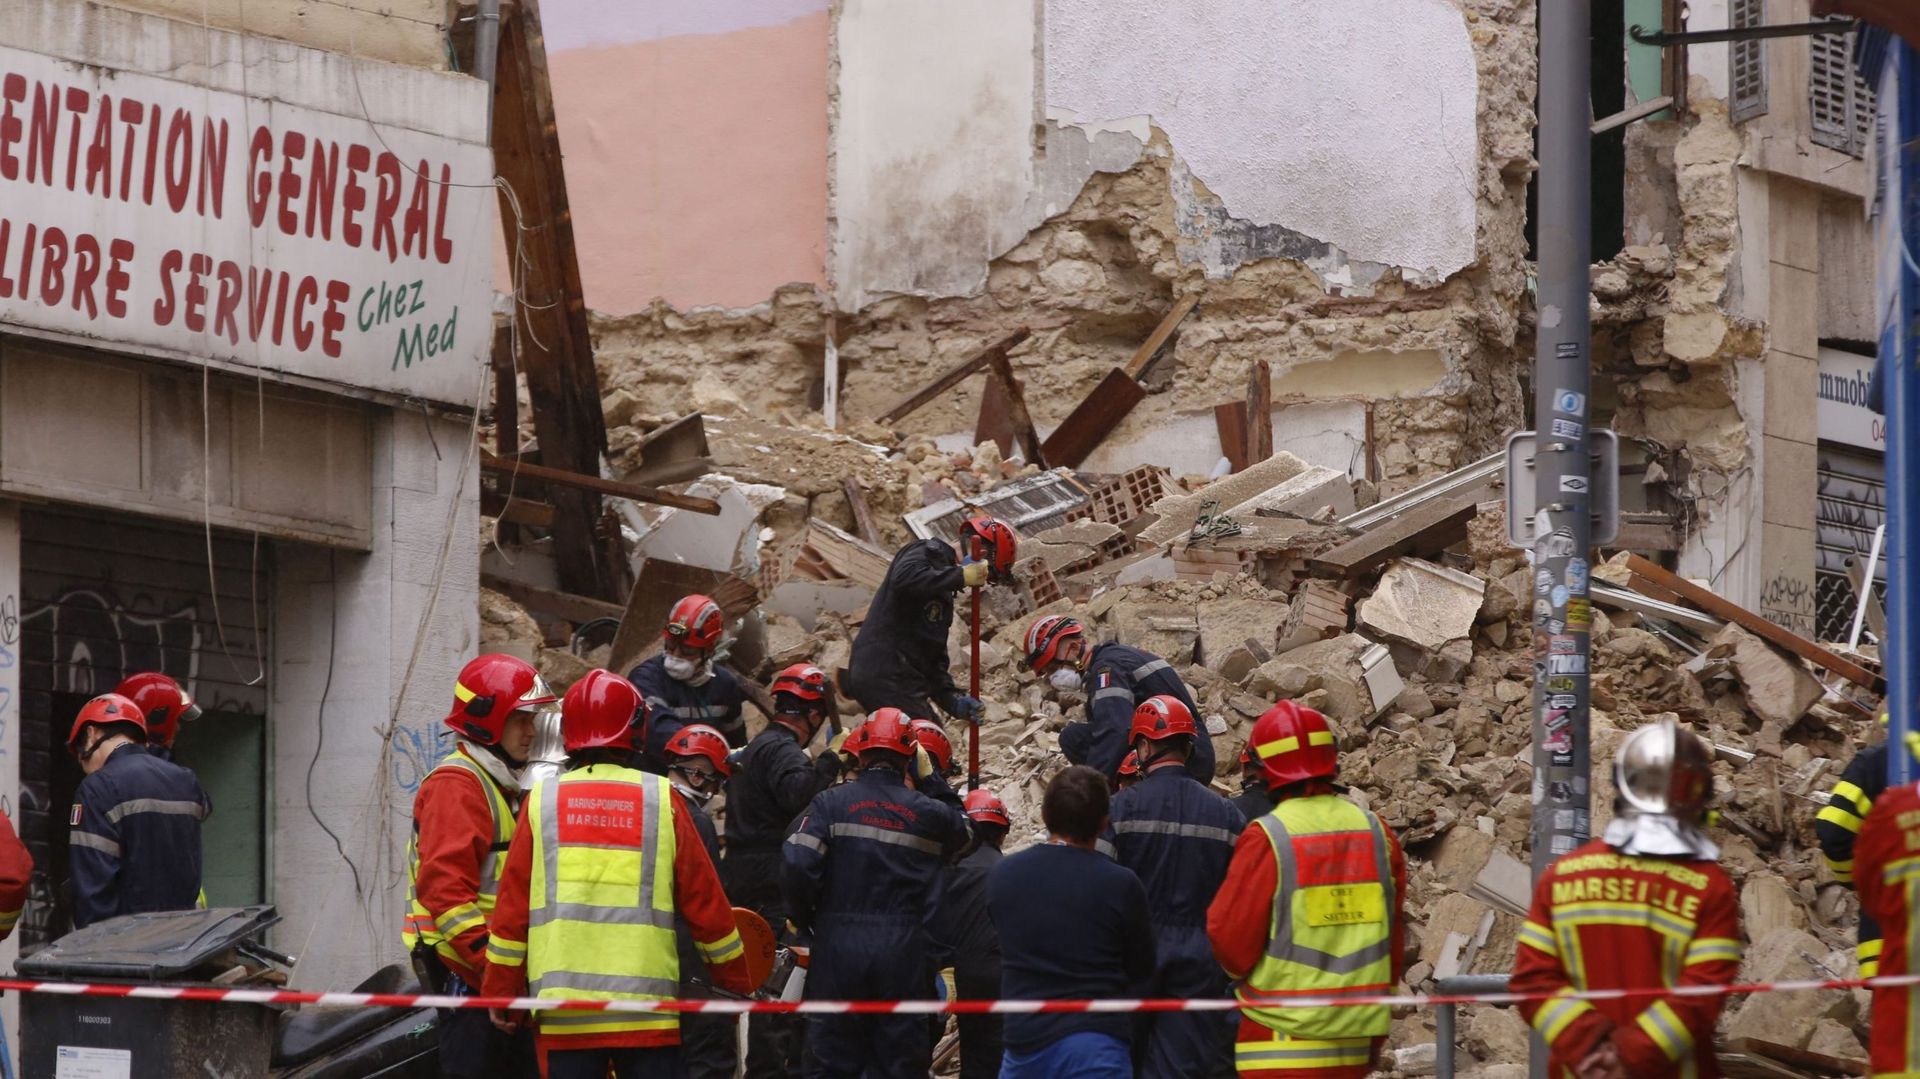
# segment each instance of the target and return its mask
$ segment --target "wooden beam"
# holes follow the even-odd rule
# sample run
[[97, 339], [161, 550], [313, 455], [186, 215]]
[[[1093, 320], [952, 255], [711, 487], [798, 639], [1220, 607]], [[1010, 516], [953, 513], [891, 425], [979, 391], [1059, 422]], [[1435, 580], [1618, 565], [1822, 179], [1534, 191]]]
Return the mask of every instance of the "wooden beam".
[[1146, 395], [1145, 389], [1122, 369], [1115, 367], [1051, 434], [1042, 447], [1045, 458], [1055, 466], [1077, 467], [1131, 411]]
[[1270, 459], [1273, 453], [1271, 369], [1266, 361], [1255, 361], [1251, 369], [1245, 407], [1246, 467]]
[[999, 449], [1004, 460], [1012, 456], [1016, 436], [1010, 414], [1009, 394], [999, 379], [989, 374], [983, 388], [974, 437], [975, 446], [991, 440]]
[[871, 509], [862, 486], [856, 478], [850, 476], [843, 479], [843, 491], [850, 505], [857, 529], [862, 539], [878, 548], [883, 546]]
[[1137, 380], [1142, 376], [1154, 357], [1179, 325], [1198, 303], [1198, 294], [1189, 294], [1178, 301], [1142, 344], [1124, 369], [1128, 377]]
[[483, 489], [481, 493], [481, 513], [497, 518], [500, 522], [549, 529], [553, 526], [555, 511], [552, 505], [517, 496], [510, 499], [504, 494]]
[[1659, 566], [1638, 555], [1628, 554], [1627, 566], [1635, 574], [1674, 594], [1687, 603], [1727, 621], [1732, 622], [1793, 654], [1854, 683], [1877, 693], [1885, 693], [1885, 678], [1841, 656]]
[[1423, 503], [1308, 561], [1309, 567], [1317, 572], [1342, 578], [1354, 578], [1403, 555], [1433, 554], [1465, 538], [1468, 524], [1475, 514], [1487, 488], [1483, 487]]
[[[494, 166], [505, 184], [498, 199], [509, 258], [523, 267], [518, 289], [527, 302], [516, 306], [520, 369], [526, 376], [542, 462], [563, 474], [595, 475], [606, 452], [606, 438], [543, 37], [538, 0], [520, 0], [502, 14], [493, 117]], [[571, 593], [609, 598], [615, 581], [594, 531], [600, 516], [600, 490], [575, 484], [554, 491], [553, 551], [561, 586]]]
[[903, 418], [955, 386], [972, 374], [989, 366], [996, 354], [1003, 356], [1031, 336], [1030, 328], [1023, 326], [950, 368], [924, 387], [892, 405], [876, 419], [883, 424], [891, 423]]
[[1232, 473], [1242, 472], [1247, 466], [1247, 409], [1245, 401], [1232, 401], [1215, 406], [1216, 429], [1222, 454], [1228, 461]]
[[496, 329], [492, 354], [492, 369], [495, 377], [493, 418], [496, 452], [503, 457], [518, 453], [519, 426], [517, 380], [517, 370], [512, 355], [512, 327], [503, 325]]
[[620, 618], [624, 609], [618, 605], [557, 590], [542, 588], [490, 574], [483, 573], [480, 578], [482, 586], [505, 595], [530, 611], [577, 624], [583, 624], [599, 618]]
[[503, 476], [517, 476], [518, 480], [536, 482], [551, 485], [550, 494], [558, 509], [560, 497], [566, 491], [585, 491], [600, 495], [611, 495], [636, 501], [674, 507], [708, 515], [718, 515], [721, 507], [714, 500], [640, 485], [605, 479], [541, 465], [502, 460], [482, 450], [481, 466], [483, 471]]
[[1023, 395], [1021, 385], [1012, 372], [1010, 361], [1005, 350], [996, 350], [990, 357], [990, 379], [999, 384], [1001, 393], [1006, 403], [1008, 420], [1014, 436], [1018, 440], [1027, 462], [1043, 469], [1048, 467], [1041, 442], [1037, 434]]

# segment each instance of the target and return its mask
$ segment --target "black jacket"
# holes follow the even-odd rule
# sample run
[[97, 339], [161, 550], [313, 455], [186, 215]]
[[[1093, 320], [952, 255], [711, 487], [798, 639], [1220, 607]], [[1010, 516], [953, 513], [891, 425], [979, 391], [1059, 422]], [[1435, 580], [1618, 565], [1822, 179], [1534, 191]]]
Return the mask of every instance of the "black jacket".
[[936, 952], [936, 965], [987, 973], [997, 980], [1001, 962], [999, 939], [987, 907], [987, 882], [990, 872], [1004, 857], [999, 849], [982, 842], [963, 858], [942, 870], [940, 895], [931, 930]]
[[811, 761], [791, 730], [772, 723], [748, 744], [727, 783], [727, 844], [729, 855], [777, 851], [791, 826], [816, 795], [832, 784], [838, 773], [838, 763], [832, 754], [824, 752]]
[[946, 642], [954, 618], [955, 598], [965, 584], [954, 548], [941, 539], [926, 539], [908, 544], [897, 553], [868, 608], [868, 614], [853, 644], [849, 666], [850, 693], [869, 711], [888, 706], [914, 711], [919, 702], [930, 702], [947, 710], [957, 691], [950, 669]]
[[966, 816], [957, 808], [909, 788], [900, 774], [872, 767], [851, 781], [816, 795], [797, 828], [783, 846], [783, 888], [793, 922], [817, 934], [840, 926], [888, 926], [907, 937], [924, 934], [935, 903], [937, 875], [946, 856], [964, 844], [970, 835]]
[[716, 667], [710, 680], [697, 687], [673, 678], [665, 670], [665, 655], [660, 653], [630, 670], [628, 677], [648, 704], [647, 750], [656, 767], [664, 765], [666, 743], [682, 728], [691, 724], [706, 724], [719, 730], [733, 747], [745, 744], [745, 728], [742, 711], [743, 694], [735, 676], [724, 668]]
[[191, 770], [153, 756], [142, 746], [128, 743], [113, 750], [104, 766], [80, 782], [70, 817], [69, 856], [75, 929], [119, 915], [191, 909], [197, 904], [202, 884], [201, 822], [212, 812], [210, 799]]

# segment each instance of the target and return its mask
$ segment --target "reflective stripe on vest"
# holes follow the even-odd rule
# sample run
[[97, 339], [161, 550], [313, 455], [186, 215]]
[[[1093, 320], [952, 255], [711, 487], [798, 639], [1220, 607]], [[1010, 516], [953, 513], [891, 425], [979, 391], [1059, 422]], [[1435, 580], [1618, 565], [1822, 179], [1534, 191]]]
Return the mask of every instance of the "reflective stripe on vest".
[[[549, 999], [639, 1000], [672, 998], [679, 987], [679, 959], [676, 945], [674, 887], [675, 838], [671, 789], [665, 778], [614, 765], [596, 764], [541, 781], [528, 798], [526, 826], [532, 830], [527, 949], [528, 994]], [[571, 1035], [677, 1030], [678, 1017], [669, 1013], [655, 1014], [549, 1010], [538, 1013], [541, 1033]]]
[[409, 909], [403, 928], [403, 942], [410, 952], [421, 941], [451, 956], [450, 940], [483, 923], [494, 907], [507, 851], [514, 835], [516, 810], [504, 790], [486, 769], [466, 753], [463, 746], [441, 760], [427, 778], [445, 769], [460, 770], [475, 777], [486, 797], [491, 817], [492, 842], [480, 868], [477, 900], [436, 914], [425, 907], [418, 895], [419, 858], [417, 821], [408, 848]]
[[1384, 1006], [1305, 1008], [1259, 1007], [1261, 996], [1389, 992], [1392, 978], [1391, 935], [1395, 898], [1388, 841], [1376, 817], [1335, 796], [1324, 795], [1281, 801], [1273, 812], [1256, 820], [1273, 849], [1278, 874], [1267, 949], [1240, 991], [1245, 1014], [1265, 1026], [1298, 1038], [1334, 1040], [1381, 1036], [1390, 1032], [1390, 1011]]

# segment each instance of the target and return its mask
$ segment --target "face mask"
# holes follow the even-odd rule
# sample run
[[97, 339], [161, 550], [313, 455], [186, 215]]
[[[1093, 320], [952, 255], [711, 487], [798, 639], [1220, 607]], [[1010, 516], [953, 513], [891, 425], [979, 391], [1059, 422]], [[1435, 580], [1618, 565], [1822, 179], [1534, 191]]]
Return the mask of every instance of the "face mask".
[[664, 667], [669, 676], [680, 681], [687, 681], [693, 677], [700, 665], [697, 661], [679, 656], [667, 655], [664, 661]]
[[1065, 693], [1076, 693], [1080, 691], [1083, 683], [1082, 677], [1079, 671], [1069, 668], [1063, 668], [1053, 671], [1049, 676], [1049, 682], [1055, 690]]

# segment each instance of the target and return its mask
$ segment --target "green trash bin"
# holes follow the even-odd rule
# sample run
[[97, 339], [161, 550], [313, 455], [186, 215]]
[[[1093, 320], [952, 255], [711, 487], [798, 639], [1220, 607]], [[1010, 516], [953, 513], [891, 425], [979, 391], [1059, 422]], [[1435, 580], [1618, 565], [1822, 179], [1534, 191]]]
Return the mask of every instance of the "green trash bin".
[[[51, 1079], [68, 1074], [133, 1079], [264, 1076], [269, 1066], [277, 1009], [267, 1005], [24, 992], [21, 1001], [21, 1074], [24, 1079]], [[15, 964], [21, 978], [51, 981], [126, 984], [213, 985], [209, 980], [239, 965], [243, 949], [259, 948], [266, 929], [279, 920], [273, 906], [255, 906], [131, 915], [110, 919], [67, 935]], [[263, 965], [264, 955], [250, 958], [251, 965]]]

